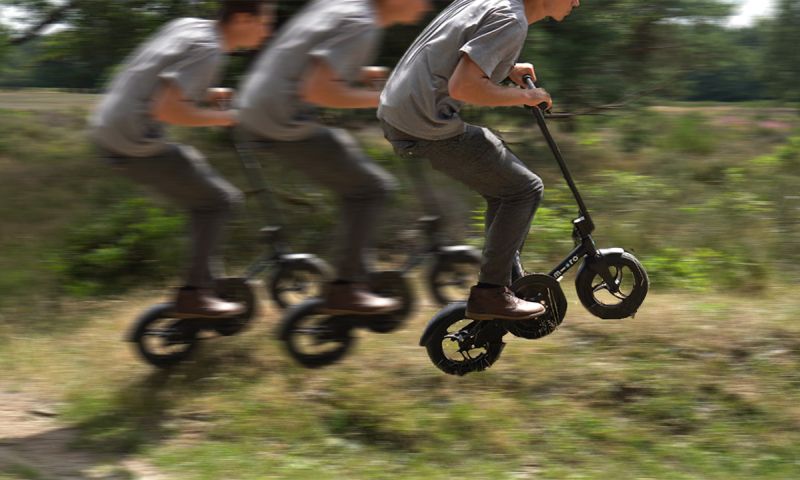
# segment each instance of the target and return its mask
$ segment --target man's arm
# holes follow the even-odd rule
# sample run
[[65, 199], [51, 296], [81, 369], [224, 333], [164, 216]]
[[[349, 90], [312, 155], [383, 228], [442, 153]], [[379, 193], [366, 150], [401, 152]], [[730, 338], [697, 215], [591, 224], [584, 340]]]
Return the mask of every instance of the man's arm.
[[163, 81], [159, 87], [154, 97], [151, 108], [151, 113], [154, 118], [161, 122], [175, 125], [193, 127], [232, 126], [236, 123], [235, 111], [229, 110], [224, 111], [199, 108], [185, 98], [179, 87], [173, 81]]
[[315, 59], [307, 71], [299, 93], [304, 102], [324, 107], [347, 109], [370, 108], [376, 108], [379, 103], [380, 93], [373, 90], [354, 88], [339, 78], [335, 71], [323, 60]]
[[227, 110], [233, 99], [235, 91], [230, 88], [222, 88], [218, 87], [216, 88], [208, 88], [206, 94], [206, 102], [213, 108], [220, 110]]
[[449, 93], [452, 98], [469, 104], [481, 106], [516, 106], [525, 105], [536, 106], [545, 101], [551, 107], [552, 101], [548, 93], [541, 88], [532, 90], [501, 86], [494, 83], [468, 55], [463, 54], [448, 84]]

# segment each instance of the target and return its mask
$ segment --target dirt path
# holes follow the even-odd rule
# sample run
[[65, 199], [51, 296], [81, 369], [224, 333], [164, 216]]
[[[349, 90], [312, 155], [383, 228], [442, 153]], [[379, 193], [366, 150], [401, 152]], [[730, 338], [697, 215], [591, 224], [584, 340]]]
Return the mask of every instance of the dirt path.
[[104, 455], [70, 448], [76, 436], [75, 430], [62, 423], [57, 416], [57, 405], [45, 402], [22, 393], [11, 393], [0, 390], [0, 479], [17, 478], [73, 480], [78, 479], [92, 479], [115, 480], [119, 479], [166, 480], [170, 478], [158, 472], [155, 468], [143, 461], [135, 458]]

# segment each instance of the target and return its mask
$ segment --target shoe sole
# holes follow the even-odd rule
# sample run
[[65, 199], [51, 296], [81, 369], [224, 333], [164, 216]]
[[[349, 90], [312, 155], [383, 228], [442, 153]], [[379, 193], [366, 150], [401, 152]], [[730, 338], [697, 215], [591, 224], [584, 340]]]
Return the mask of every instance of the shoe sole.
[[218, 319], [222, 320], [234, 318], [241, 315], [245, 313], [244, 311], [239, 312], [221, 315], [221, 314], [214, 315], [210, 314], [194, 313], [183, 313], [173, 312], [169, 315], [173, 318], [182, 319]]
[[370, 316], [385, 315], [395, 313], [399, 310], [394, 310], [371, 311], [367, 312], [363, 311], [354, 311], [350, 310], [332, 309], [322, 308], [316, 310], [316, 313], [327, 315], [331, 315], [335, 316], [340, 315], [363, 316]]
[[504, 315], [482, 314], [473, 314], [468, 311], [465, 313], [465, 317], [468, 319], [479, 321], [505, 320], [512, 321], [520, 321], [531, 320], [539, 317], [545, 314], [547, 310], [537, 313], [530, 316], [522, 317], [515, 317]]

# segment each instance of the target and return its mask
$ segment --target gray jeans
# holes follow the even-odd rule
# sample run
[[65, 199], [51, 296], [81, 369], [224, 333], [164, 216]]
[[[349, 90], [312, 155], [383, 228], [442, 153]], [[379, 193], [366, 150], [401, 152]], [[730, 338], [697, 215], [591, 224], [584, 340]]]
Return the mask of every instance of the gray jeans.
[[260, 138], [250, 133], [243, 133], [244, 138], [267, 150], [274, 160], [301, 171], [313, 181], [333, 191], [339, 198], [341, 209], [341, 220], [335, 266], [340, 280], [364, 282], [370, 270], [367, 252], [383, 206], [390, 192], [396, 189], [396, 181], [391, 175], [364, 154], [357, 142], [346, 130], [333, 128], [321, 127], [311, 137], [298, 141], [277, 141]]
[[149, 187], [190, 212], [190, 226], [191, 248], [188, 272], [186, 276], [186, 285], [209, 289], [213, 283], [211, 262], [222, 237], [223, 228], [233, 208], [243, 202], [243, 194], [218, 174], [199, 151], [190, 146], [173, 144], [167, 152], [153, 157], [124, 157], [101, 151], [101, 155], [117, 170], [125, 176]]
[[494, 133], [487, 129], [467, 124], [465, 133], [448, 139], [433, 141], [416, 138], [382, 122], [385, 135], [399, 156], [409, 160], [413, 158], [424, 158], [429, 160], [433, 168], [463, 183], [483, 196], [487, 203], [485, 218], [485, 244], [479, 281], [499, 285], [509, 285], [511, 278], [511, 272], [517, 253], [521, 249], [528, 234], [530, 226], [543, 194], [543, 181], [525, 166]]

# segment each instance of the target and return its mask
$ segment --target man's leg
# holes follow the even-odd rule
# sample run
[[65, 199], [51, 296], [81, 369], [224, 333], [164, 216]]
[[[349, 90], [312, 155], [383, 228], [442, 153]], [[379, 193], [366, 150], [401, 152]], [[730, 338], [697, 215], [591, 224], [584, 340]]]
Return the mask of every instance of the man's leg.
[[512, 267], [516, 262], [517, 254], [526, 237], [543, 192], [542, 180], [527, 168], [503, 143], [497, 136], [487, 129], [468, 125], [465, 133], [448, 140], [421, 143], [419, 153], [428, 158], [434, 168], [460, 181], [479, 193], [487, 199], [486, 224], [486, 238], [479, 284], [472, 289], [467, 309], [471, 317], [479, 320], [496, 318], [517, 319], [533, 318], [544, 313], [542, 305], [522, 301], [513, 296], [506, 287], [510, 284]]
[[191, 248], [185, 286], [178, 295], [176, 313], [211, 317], [235, 315], [242, 310], [242, 306], [220, 301], [210, 293], [214, 279], [211, 271], [210, 262], [221, 240], [224, 227], [232, 210], [242, 202], [242, 193], [213, 170], [201, 153], [192, 147], [173, 144], [168, 151], [156, 157], [136, 158], [112, 158], [112, 164], [126, 176], [150, 187], [167, 198], [189, 211]]
[[486, 244], [484, 248], [484, 261], [480, 276], [480, 282], [497, 285], [509, 285], [510, 274], [516, 255], [528, 234], [535, 212], [542, 197], [543, 187], [541, 179], [531, 171], [489, 130], [469, 125], [466, 132], [455, 141], [435, 142], [426, 153], [433, 167], [462, 182], [485, 197], [487, 201], [486, 222]]
[[339, 197], [342, 219], [336, 258], [337, 281], [329, 289], [328, 306], [331, 311], [355, 314], [370, 314], [399, 309], [397, 302], [370, 294], [360, 286], [366, 282], [369, 272], [368, 251], [384, 203], [389, 194], [395, 187], [395, 181], [393, 177], [364, 154], [355, 140], [347, 131], [339, 129], [320, 128], [313, 137], [295, 142], [270, 142], [265, 144], [266, 149], [275, 154], [275, 160], [298, 169], [315, 182], [334, 191]]

